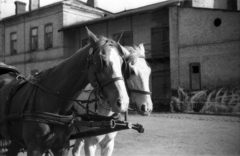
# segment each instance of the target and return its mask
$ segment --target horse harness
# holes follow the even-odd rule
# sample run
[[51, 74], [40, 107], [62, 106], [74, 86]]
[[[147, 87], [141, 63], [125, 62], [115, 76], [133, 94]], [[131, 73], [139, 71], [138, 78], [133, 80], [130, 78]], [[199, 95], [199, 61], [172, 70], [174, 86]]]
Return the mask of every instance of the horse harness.
[[[110, 80], [102, 84], [101, 85], [98, 79], [97, 74], [97, 73], [101, 71], [103, 67], [103, 63], [102, 59], [100, 55], [95, 56], [94, 58], [94, 53], [99, 50], [102, 50], [99, 48], [93, 50], [93, 48], [90, 48], [90, 52], [88, 58], [88, 68], [89, 70], [93, 70], [94, 75], [89, 75], [89, 79], [94, 89], [96, 97], [95, 99], [81, 100], [74, 99], [69, 97], [67, 97], [58, 93], [54, 92], [35, 82], [33, 78], [27, 78], [21, 75], [17, 72], [14, 73], [18, 76], [16, 78], [17, 80], [21, 80], [21, 84], [23, 83], [22, 81], [31, 83], [33, 85], [50, 94], [66, 99], [70, 101], [77, 102], [82, 108], [86, 109], [88, 113], [87, 114], [90, 112], [95, 115], [97, 115], [96, 112], [91, 111], [87, 108], [89, 103], [98, 102], [99, 100], [99, 95], [102, 91], [102, 88], [109, 84], [119, 80], [123, 80], [123, 81], [130, 77], [131, 72], [130, 70], [129, 63], [133, 60], [131, 59], [126, 60], [123, 56], [123, 54], [119, 54], [123, 61], [122, 70], [122, 72], [124, 76], [124, 78], [120, 77], [113, 78]], [[69, 125], [73, 124], [74, 120], [73, 116], [71, 115], [68, 116], [64, 115], [59, 115], [43, 112], [35, 112], [27, 111], [29, 112], [14, 114], [5, 114], [5, 116], [1, 119], [0, 120], [0, 125], [7, 121], [18, 120], [23, 118], [27, 120], [41, 122], [50, 123], [54, 124]], [[151, 94], [151, 92], [139, 90], [131, 89], [130, 90], [128, 86], [127, 89], [128, 93], [134, 92], [144, 94]], [[15, 92], [17, 91], [18, 85], [14, 87], [13, 86], [10, 97], [8, 97], [9, 105], [10, 103], [11, 97], [14, 96]], [[106, 41], [102, 47], [107, 45], [108, 44], [113, 46], [113, 42], [106, 40]], [[86, 103], [87, 103], [87, 107], [86, 107], [81, 104]], [[138, 56], [141, 58], [145, 58], [146, 57]], [[120, 47], [115, 47], [118, 48]]]
[[[127, 58], [124, 64], [124, 66], [127, 66], [122, 69], [126, 69], [123, 71], [124, 75], [125, 83], [127, 78], [128, 79], [130, 77], [131, 73], [130, 64], [133, 60], [133, 58], [129, 57], [130, 58]], [[127, 90], [130, 95], [132, 92], [143, 94], [149, 95], [153, 94], [152, 93], [148, 91], [141, 90], [135, 89], [130, 89], [126, 83]], [[145, 57], [143, 56], [138, 56], [138, 58], [142, 58], [145, 59]]]
[[[112, 41], [106, 40], [104, 44], [101, 47], [94, 49], [91, 47], [89, 50], [89, 55], [87, 61], [88, 59], [88, 70], [93, 70], [93, 74], [90, 73], [92, 72], [88, 72], [88, 77], [91, 84], [94, 88], [100, 90], [98, 91], [102, 91], [102, 87], [103, 88], [108, 85], [115, 82], [116, 81], [121, 80], [125, 80], [121, 77], [117, 77], [113, 78], [108, 81], [105, 82], [101, 84], [98, 78], [97, 73], [101, 72], [103, 69], [103, 60], [100, 54], [94, 55], [97, 51], [101, 51], [102, 48], [106, 46], [115, 46], [120, 52], [120, 48]], [[123, 62], [126, 62], [123, 56], [124, 55], [119, 54], [119, 55]]]
[[[135, 93], [137, 93], [149, 95], [153, 94], [151, 92], [137, 89], [130, 89], [126, 83], [126, 79], [128, 79], [131, 75], [130, 63], [135, 59], [132, 57], [124, 58], [124, 57], [120, 55], [123, 59], [122, 72], [124, 76], [124, 80], [126, 85], [127, 91], [129, 95], [134, 92]], [[103, 104], [99, 102], [99, 100], [94, 99], [95, 103], [95, 112], [91, 111], [89, 108], [89, 104], [92, 103], [93, 103], [93, 101], [89, 101], [85, 103], [87, 104], [85, 110], [86, 110], [86, 114], [89, 114], [89, 112], [93, 114], [96, 114], [97, 107], [98, 105], [104, 109], [107, 110], [112, 110], [109, 108], [107, 108], [102, 105]], [[98, 95], [101, 93], [97, 92], [96, 87], [95, 86], [93, 90], [86, 90], [91, 92], [90, 93], [88, 100], [90, 100], [90, 97], [93, 93], [97, 99], [101, 98], [104, 103], [107, 100]], [[145, 59], [145, 57], [143, 56], [138, 56], [138, 58], [142, 58]], [[131, 110], [135, 110], [136, 109], [130, 108], [127, 109]], [[80, 106], [82, 107], [81, 104]], [[83, 91], [85, 91], [84, 89]]]
[[[89, 79], [92, 85], [95, 89], [98, 88], [101, 90], [104, 87], [109, 84], [119, 80], [125, 80], [129, 78], [131, 74], [130, 64], [133, 60], [133, 58], [131, 57], [125, 58], [121, 48], [120, 47], [118, 42], [117, 45], [114, 45], [114, 42], [107, 40], [106, 41], [102, 47], [107, 46], [105, 45], [115, 46], [120, 52], [119, 54], [122, 59], [123, 62], [122, 67], [122, 72], [124, 76], [124, 78], [120, 77], [117, 77], [110, 80], [109, 81], [102, 84], [101, 85], [97, 77], [97, 73], [101, 71], [103, 68], [103, 63], [102, 59], [100, 55], [95, 55], [98, 56], [94, 58], [94, 53], [99, 50], [101, 49], [99, 48], [98, 48], [94, 50], [91, 47], [89, 51], [88, 64], [88, 69], [90, 69], [92, 68], [94, 72], [94, 75], [89, 75]], [[128, 85], [126, 84], [127, 89], [128, 93], [134, 92], [137, 93], [146, 94], [151, 95], [151, 92], [147, 91], [140, 90], [134, 89], [129, 89]], [[142, 58], [145, 59], [145, 57], [143, 56], [138, 56], [138, 58]]]
[[[72, 125], [74, 120], [73, 115], [66, 116], [68, 115], [59, 115], [43, 112], [39, 112], [28, 110], [27, 111], [14, 114], [9, 114], [10, 103], [12, 98], [20, 87], [24, 85], [27, 82], [33, 85], [33, 87], [38, 88], [50, 94], [66, 99], [70, 101], [77, 102], [82, 108], [87, 109], [81, 104], [84, 103], [90, 103], [95, 102], [99, 100], [98, 97], [95, 99], [82, 100], [78, 100], [68, 97], [67, 97], [56, 92], [52, 91], [37, 83], [33, 76], [26, 77], [22, 75], [18, 72], [11, 70], [8, 71], [11, 72], [15, 74], [18, 81], [15, 86], [13, 86], [7, 99], [5, 112], [4, 116], [0, 119], [0, 126], [4, 123], [9, 121], [13, 121], [22, 119], [30, 121], [33, 121], [49, 123], [55, 124], [68, 125]], [[99, 48], [93, 50], [93, 48], [90, 48], [90, 52], [92, 49], [92, 51], [89, 55], [87, 60], [88, 62], [88, 69], [94, 71], [94, 77], [89, 76], [89, 78], [93, 85], [97, 91], [98, 95], [102, 90], [102, 88], [109, 84], [119, 80], [125, 80], [121, 77], [117, 77], [110, 80], [102, 84], [101, 85], [98, 79], [97, 74], [97, 73], [101, 71], [103, 67], [103, 63], [102, 59], [100, 55], [96, 55], [94, 58], [94, 53], [99, 50], [102, 50]], [[106, 41], [102, 47], [108, 45], [113, 46], [113, 42], [109, 42], [107, 39]], [[101, 67], [98, 69], [96, 68]], [[93, 113], [95, 112], [90, 112]]]

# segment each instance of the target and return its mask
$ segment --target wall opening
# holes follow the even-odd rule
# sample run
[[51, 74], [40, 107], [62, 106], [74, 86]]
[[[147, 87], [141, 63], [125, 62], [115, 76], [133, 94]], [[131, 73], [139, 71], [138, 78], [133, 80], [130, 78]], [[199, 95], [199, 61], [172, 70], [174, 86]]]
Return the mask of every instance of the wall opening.
[[201, 88], [201, 83], [200, 68], [200, 63], [191, 63], [190, 66], [190, 89], [193, 90], [200, 90]]
[[220, 26], [222, 22], [220, 18], [216, 18], [214, 21], [214, 26], [219, 27]]

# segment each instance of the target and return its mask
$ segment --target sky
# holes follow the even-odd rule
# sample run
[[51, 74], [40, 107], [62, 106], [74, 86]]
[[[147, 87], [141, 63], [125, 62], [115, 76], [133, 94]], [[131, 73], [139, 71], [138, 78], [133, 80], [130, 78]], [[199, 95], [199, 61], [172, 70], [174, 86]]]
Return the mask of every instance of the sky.
[[[165, 0], [97, 0], [98, 6], [98, 7], [109, 11], [114, 13], [135, 8], [152, 4], [164, 1], [167, 1]], [[16, 0], [0, 0], [0, 19], [3, 18], [14, 15], [15, 13], [15, 5], [14, 3]], [[61, 1], [63, 0], [40, 0], [40, 7], [43, 6], [49, 5], [49, 4]], [[28, 12], [28, 6], [29, 0], [17, 0], [19, 1], [24, 2], [27, 4], [26, 9]], [[88, 0], [82, 0], [81, 1], [85, 2]]]

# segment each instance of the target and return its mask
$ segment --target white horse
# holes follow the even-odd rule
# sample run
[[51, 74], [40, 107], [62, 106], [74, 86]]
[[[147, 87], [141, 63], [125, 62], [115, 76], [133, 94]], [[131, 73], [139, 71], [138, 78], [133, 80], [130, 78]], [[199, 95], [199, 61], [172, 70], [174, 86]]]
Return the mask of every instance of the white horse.
[[[129, 68], [126, 72], [125, 76], [126, 80], [126, 84], [130, 95], [130, 99], [131, 103], [135, 105], [137, 110], [138, 114], [146, 116], [146, 115], [150, 115], [151, 111], [152, 111], [153, 107], [152, 101], [150, 95], [149, 82], [149, 78], [151, 70], [147, 63], [145, 59], [145, 50], [143, 44], [138, 45], [140, 46], [130, 47], [125, 47], [128, 51], [123, 52]], [[86, 138], [76, 140], [74, 147], [72, 151], [73, 156], [80, 156], [81, 149], [84, 145], [85, 156], [94, 156], [97, 148], [97, 144], [99, 144], [101, 148], [101, 156], [111, 156], [114, 148], [114, 139], [118, 132], [114, 132], [103, 135]], [[103, 101], [98, 104], [97, 109], [97, 113], [101, 115], [109, 116], [113, 115], [111, 108], [108, 103]], [[92, 89], [93, 89], [91, 85], [88, 85], [78, 98], [82, 100], [87, 100]], [[90, 104], [90, 110], [94, 110], [94, 105]], [[78, 109], [76, 104], [74, 109]], [[94, 99], [94, 96], [89, 97]], [[85, 112], [78, 112], [79, 113], [87, 113]]]

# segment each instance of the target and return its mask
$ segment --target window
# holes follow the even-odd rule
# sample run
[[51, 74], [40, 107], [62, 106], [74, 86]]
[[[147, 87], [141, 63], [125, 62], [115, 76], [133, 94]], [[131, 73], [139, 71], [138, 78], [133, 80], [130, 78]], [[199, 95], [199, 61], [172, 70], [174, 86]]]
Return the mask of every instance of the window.
[[17, 36], [16, 32], [14, 32], [10, 34], [10, 41], [11, 39], [10, 44], [10, 54], [13, 55], [17, 53]]
[[193, 90], [199, 90], [201, 89], [201, 85], [200, 72], [200, 63], [191, 63], [190, 66], [190, 89]]
[[38, 28], [32, 28], [31, 31], [31, 40], [30, 47], [31, 51], [34, 51], [38, 49]]
[[84, 46], [88, 45], [88, 40], [90, 39], [86, 38], [84, 40], [83, 38], [81, 45], [82, 43], [82, 47], [86, 47]]
[[45, 49], [48, 49], [53, 47], [53, 29], [52, 24], [48, 24], [46, 25], [45, 26]]
[[151, 42], [152, 56], [156, 56], [169, 54], [169, 26], [162, 26], [164, 27], [160, 27], [152, 28], [151, 35]]
[[[124, 32], [120, 40], [120, 44], [124, 46], [132, 46], [133, 44], [133, 36], [131, 31], [124, 31]], [[117, 41], [120, 36], [122, 33], [123, 32], [115, 34], [114, 33], [113, 38]]]

